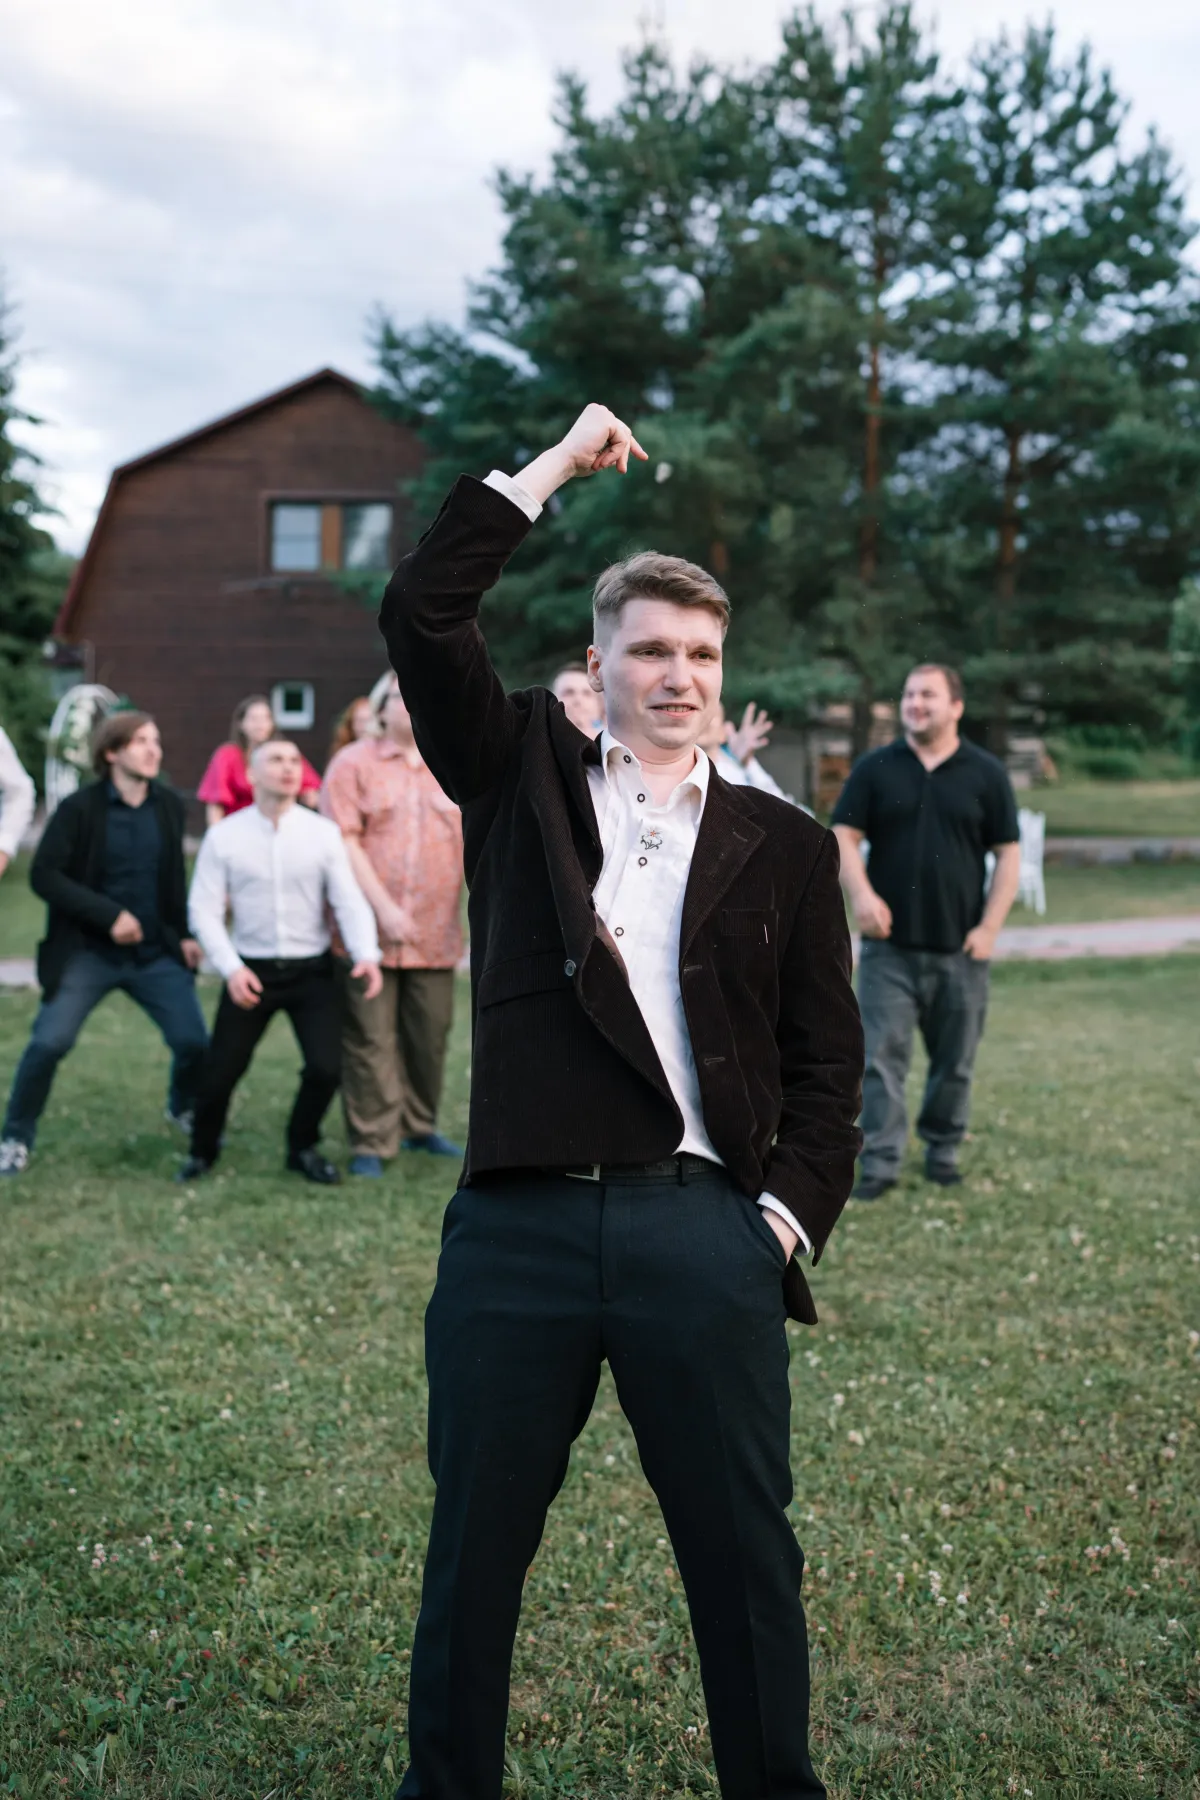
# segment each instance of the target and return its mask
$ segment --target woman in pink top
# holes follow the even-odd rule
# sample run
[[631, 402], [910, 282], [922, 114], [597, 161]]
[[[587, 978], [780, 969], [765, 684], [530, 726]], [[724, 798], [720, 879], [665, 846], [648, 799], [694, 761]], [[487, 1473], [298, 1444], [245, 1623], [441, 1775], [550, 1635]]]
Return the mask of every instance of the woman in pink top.
[[[250, 805], [253, 798], [248, 775], [248, 757], [257, 746], [277, 734], [271, 704], [265, 696], [256, 694], [245, 697], [235, 708], [231, 721], [230, 739], [214, 752], [198, 789], [197, 798], [205, 803], [207, 824], [210, 828], [223, 818]], [[315, 806], [321, 778], [304, 758], [301, 801], [310, 806]]]

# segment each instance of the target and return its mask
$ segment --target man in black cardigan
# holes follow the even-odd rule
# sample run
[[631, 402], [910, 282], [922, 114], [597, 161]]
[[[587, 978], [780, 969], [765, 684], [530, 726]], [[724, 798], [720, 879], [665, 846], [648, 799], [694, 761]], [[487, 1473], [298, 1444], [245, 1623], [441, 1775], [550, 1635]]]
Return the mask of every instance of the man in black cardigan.
[[96, 781], [64, 799], [49, 820], [31, 865], [30, 886], [48, 906], [47, 932], [37, 954], [43, 1002], [13, 1081], [0, 1146], [0, 1176], [18, 1176], [26, 1166], [59, 1063], [73, 1045], [87, 1017], [108, 993], [121, 988], [152, 1018], [161, 1031], [173, 1055], [167, 1115], [186, 1131], [209, 1036], [193, 985], [201, 948], [188, 934], [183, 840], [184, 806], [177, 794], [157, 781], [163, 753], [157, 723], [144, 713], [130, 711], [114, 714], [100, 724], [92, 746]]
[[505, 695], [477, 625], [478, 604], [559, 484], [643, 455], [627, 428], [604, 407], [589, 406], [564, 440], [516, 475], [461, 480], [388, 587], [380, 621], [424, 757], [463, 815], [471, 927], [474, 1046], [468, 1147], [461, 1185], [450, 1204], [427, 1326], [431, 1465], [437, 1491], [410, 1676], [410, 1765], [399, 1794], [438, 1800], [495, 1800], [500, 1795], [510, 1664], [525, 1574], [607, 1360], [672, 1539], [698, 1645], [717, 1771], [726, 1800], [824, 1795], [807, 1752], [808, 1668], [799, 1549], [785, 1511], [791, 1498], [787, 1314], [814, 1323], [816, 1315], [795, 1251], [818, 1256], [851, 1189], [863, 1054], [834, 837], [797, 809], [757, 790], [726, 786], [697, 747], [719, 704], [727, 598], [710, 574], [680, 559], [643, 553], [599, 577], [588, 676], [607, 704], [608, 729], [589, 740], [544, 688]]

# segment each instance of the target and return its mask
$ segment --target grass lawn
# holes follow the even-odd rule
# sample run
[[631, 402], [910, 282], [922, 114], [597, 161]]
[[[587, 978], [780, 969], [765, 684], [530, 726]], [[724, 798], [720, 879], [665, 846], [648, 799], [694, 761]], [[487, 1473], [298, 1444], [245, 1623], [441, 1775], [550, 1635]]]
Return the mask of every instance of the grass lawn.
[[[792, 1331], [797, 1529], [808, 1554], [817, 1751], [835, 1800], [1184, 1797], [1197, 1792], [1197, 1358], [1200, 957], [1169, 962], [999, 970], [963, 1187], [930, 1191], [914, 1174], [885, 1202], [851, 1207], [814, 1279], [822, 1327]], [[431, 1489], [424, 1461], [421, 1326], [451, 1174], [409, 1159], [384, 1182], [321, 1192], [280, 1174], [282, 1127], [296, 1060], [282, 1024], [274, 1029], [243, 1091], [219, 1177], [185, 1192], [170, 1185], [176, 1155], [161, 1119], [165, 1055], [139, 1015], [116, 999], [96, 1014], [61, 1077], [29, 1175], [0, 1189], [5, 1251], [0, 1298], [0, 1794], [93, 1797], [382, 1797], [402, 1768], [406, 1679]], [[509, 1793], [519, 1797], [715, 1794], [697, 1673], [671, 1553], [607, 1381], [530, 1576], [514, 1674]], [[34, 997], [0, 996], [4, 1074], [24, 1041]], [[461, 1008], [445, 1124], [464, 1124], [465, 1044]]]
[[1102, 867], [1049, 864], [1046, 868], [1047, 912], [1042, 921], [1034, 912], [1017, 904], [1013, 909], [1008, 923], [1015, 926], [1042, 923], [1054, 924], [1200, 913], [1200, 862], [1181, 862], [1166, 864], [1131, 864]]
[[1046, 813], [1049, 835], [1154, 836], [1200, 836], [1200, 779], [1168, 781], [1106, 782], [1066, 782], [1039, 787], [1018, 795], [1019, 803]]

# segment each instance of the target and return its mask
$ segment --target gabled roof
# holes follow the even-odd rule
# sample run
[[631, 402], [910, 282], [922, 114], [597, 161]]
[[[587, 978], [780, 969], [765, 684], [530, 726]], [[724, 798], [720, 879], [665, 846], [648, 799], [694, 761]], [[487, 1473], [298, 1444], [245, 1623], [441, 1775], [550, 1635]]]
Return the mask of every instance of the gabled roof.
[[85, 586], [99, 541], [106, 527], [118, 483], [122, 477], [175, 454], [211, 436], [323, 384], [333, 383], [359, 399], [366, 399], [361, 385], [328, 366], [114, 468], [85, 551], [76, 566], [53, 627], [53, 635], [57, 637], [66, 634]]

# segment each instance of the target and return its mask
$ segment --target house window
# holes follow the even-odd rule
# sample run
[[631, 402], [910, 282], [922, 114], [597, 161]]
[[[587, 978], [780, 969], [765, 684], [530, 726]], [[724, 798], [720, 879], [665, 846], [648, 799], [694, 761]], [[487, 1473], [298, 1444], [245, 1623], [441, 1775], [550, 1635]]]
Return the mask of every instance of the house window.
[[276, 684], [271, 691], [271, 707], [277, 727], [290, 730], [307, 730], [313, 727], [315, 716], [315, 701], [313, 684], [307, 682], [287, 681]]
[[271, 506], [271, 569], [279, 573], [347, 570], [357, 572], [385, 572], [390, 568], [393, 509], [389, 503], [371, 502], [345, 504], [277, 502]]
[[273, 506], [271, 520], [271, 566], [275, 571], [318, 571], [322, 565], [322, 509], [320, 505], [281, 503]]
[[343, 506], [342, 565], [346, 570], [380, 572], [390, 569], [391, 559], [392, 507], [384, 502]]

